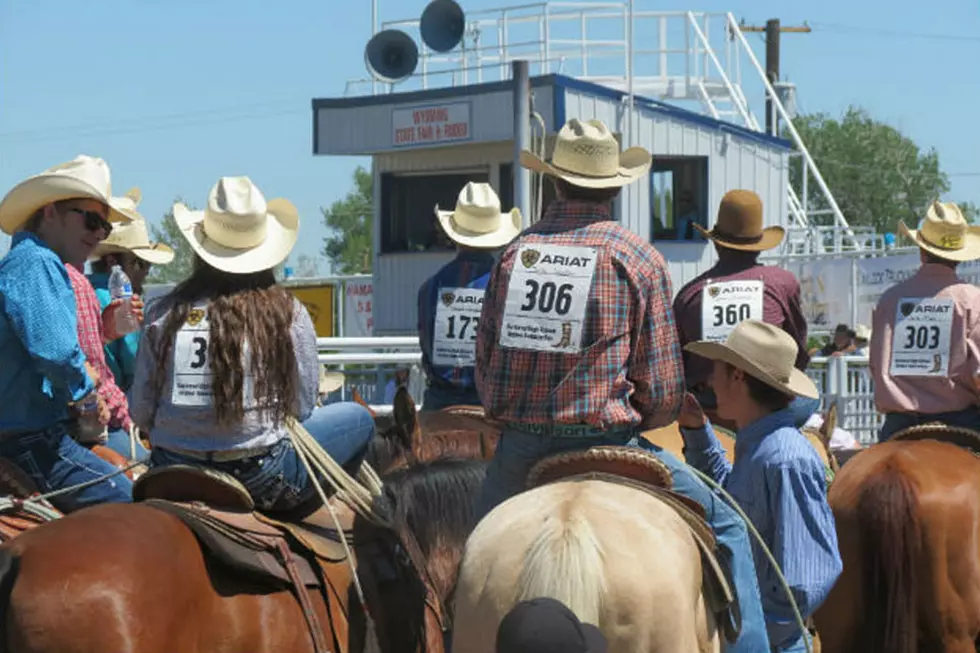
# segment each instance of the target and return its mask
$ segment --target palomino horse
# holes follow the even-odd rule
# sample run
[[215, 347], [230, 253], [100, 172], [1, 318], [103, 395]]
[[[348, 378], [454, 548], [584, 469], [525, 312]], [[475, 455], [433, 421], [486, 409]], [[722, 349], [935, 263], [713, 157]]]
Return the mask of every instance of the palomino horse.
[[972, 653], [977, 649], [980, 626], [980, 432], [929, 424], [895, 434], [889, 441], [868, 447], [839, 470], [828, 496], [835, 518], [843, 571], [832, 591], [813, 617], [826, 653]]

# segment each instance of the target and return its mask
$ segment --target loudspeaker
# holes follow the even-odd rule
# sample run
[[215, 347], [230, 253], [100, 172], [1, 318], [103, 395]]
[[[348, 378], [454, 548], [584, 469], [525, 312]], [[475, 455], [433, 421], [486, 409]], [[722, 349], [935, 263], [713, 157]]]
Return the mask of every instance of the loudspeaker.
[[365, 49], [365, 64], [370, 74], [376, 79], [382, 82], [394, 84], [407, 78], [414, 72], [418, 61], [418, 48], [413, 39], [407, 33], [394, 29], [388, 29], [377, 33], [368, 43]]
[[465, 18], [463, 10], [454, 0], [432, 0], [423, 11], [420, 21], [420, 31], [423, 42], [433, 51], [442, 53], [450, 51], [458, 45], [462, 39], [465, 28]]

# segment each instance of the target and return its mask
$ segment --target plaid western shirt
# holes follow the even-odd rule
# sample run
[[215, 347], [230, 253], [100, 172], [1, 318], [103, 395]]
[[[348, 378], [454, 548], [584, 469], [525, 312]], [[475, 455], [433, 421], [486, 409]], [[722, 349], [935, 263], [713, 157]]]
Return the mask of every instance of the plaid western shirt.
[[[670, 302], [672, 292], [662, 256], [652, 245], [613, 221], [607, 208], [588, 201], [553, 201], [542, 220], [522, 233], [503, 253], [488, 281], [476, 347], [476, 383], [488, 416], [511, 423], [538, 424], [585, 424], [601, 429], [635, 426], [654, 427], [674, 422], [679, 411], [684, 391], [682, 360]], [[520, 245], [530, 244], [596, 247], [598, 254], [583, 325], [581, 350], [578, 354], [558, 353], [502, 347], [498, 343], [510, 278]]]
[[[703, 289], [707, 284], [725, 281], [762, 281], [764, 285], [763, 296], [763, 321], [786, 331], [797, 343], [799, 348], [795, 367], [804, 372], [810, 360], [807, 351], [807, 323], [802, 309], [800, 284], [792, 273], [781, 268], [756, 264], [749, 267], [726, 267], [719, 263], [691, 281], [679, 291], [673, 305], [681, 347], [702, 338], [702, 307]], [[711, 361], [688, 352], [683, 352], [687, 385], [690, 389], [709, 381], [713, 365]]]
[[71, 265], [66, 265], [75, 296], [78, 325], [78, 338], [80, 346], [86, 357], [101, 378], [101, 384], [98, 391], [106, 403], [110, 413], [109, 429], [129, 429], [131, 424], [126, 396], [116, 384], [112, 372], [106, 363], [103, 342], [102, 313], [101, 305], [91, 284], [84, 274]]
[[429, 383], [435, 385], [451, 386], [455, 389], [475, 389], [474, 372], [473, 367], [452, 367], [433, 364], [433, 346], [436, 312], [440, 300], [439, 293], [440, 288], [454, 288], [485, 289], [489, 275], [495, 261], [491, 252], [478, 250], [463, 250], [420, 287], [418, 295], [418, 328], [422, 358], [422, 366]]

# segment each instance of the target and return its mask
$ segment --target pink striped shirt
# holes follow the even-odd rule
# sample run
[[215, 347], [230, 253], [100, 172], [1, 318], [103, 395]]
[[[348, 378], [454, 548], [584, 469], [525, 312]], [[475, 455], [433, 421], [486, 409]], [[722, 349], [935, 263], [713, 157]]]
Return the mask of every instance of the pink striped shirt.
[[[958, 278], [955, 270], [940, 264], [924, 264], [915, 275], [889, 289], [883, 294], [874, 310], [872, 336], [869, 353], [871, 370], [875, 386], [875, 404], [880, 413], [902, 413], [913, 412], [929, 414], [959, 411], [980, 404], [976, 380], [980, 373], [980, 289]], [[953, 314], [951, 330], [948, 372], [945, 377], [907, 376], [892, 376], [890, 372], [897, 304], [903, 298], [932, 298], [953, 300]]]

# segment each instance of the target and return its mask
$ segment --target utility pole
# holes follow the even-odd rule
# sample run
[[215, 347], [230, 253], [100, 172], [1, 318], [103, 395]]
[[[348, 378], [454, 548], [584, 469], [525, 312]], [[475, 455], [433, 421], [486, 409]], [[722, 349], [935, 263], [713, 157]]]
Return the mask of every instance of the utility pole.
[[[770, 85], [775, 85], [779, 78], [780, 35], [784, 32], [791, 33], [811, 33], [811, 29], [808, 25], [789, 27], [781, 27], [779, 19], [768, 19], [765, 26], [749, 26], [744, 24], [744, 20], [739, 26], [742, 32], [760, 32], [766, 34], [766, 75]], [[771, 95], [767, 94], [766, 103], [766, 133], [776, 136], [778, 129], [778, 119], [773, 108]]]

